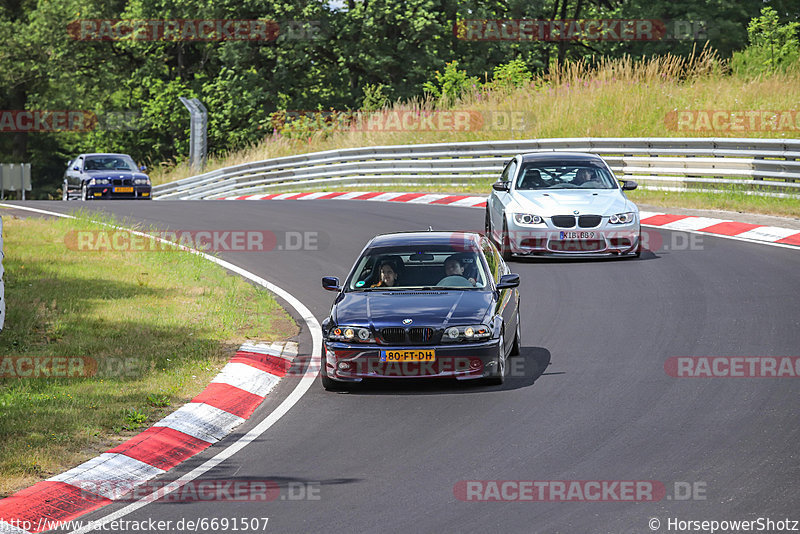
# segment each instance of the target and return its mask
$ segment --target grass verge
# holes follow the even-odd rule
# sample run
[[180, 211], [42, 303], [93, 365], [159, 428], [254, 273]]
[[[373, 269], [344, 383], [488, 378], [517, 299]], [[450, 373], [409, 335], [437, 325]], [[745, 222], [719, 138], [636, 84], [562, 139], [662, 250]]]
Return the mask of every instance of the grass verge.
[[[6, 321], [0, 340], [0, 398], [0, 498], [75, 465], [121, 442], [197, 395], [245, 339], [282, 340], [298, 334], [298, 326], [267, 291], [255, 287], [199, 256], [179, 251], [141, 252], [85, 252], [67, 246], [70, 231], [108, 229], [85, 220], [58, 220], [24, 219], [5, 216], [4, 221]], [[58, 363], [57, 357], [81, 364], [69, 367], [62, 377], [18, 377], [20, 357], [38, 358], [43, 362]]]

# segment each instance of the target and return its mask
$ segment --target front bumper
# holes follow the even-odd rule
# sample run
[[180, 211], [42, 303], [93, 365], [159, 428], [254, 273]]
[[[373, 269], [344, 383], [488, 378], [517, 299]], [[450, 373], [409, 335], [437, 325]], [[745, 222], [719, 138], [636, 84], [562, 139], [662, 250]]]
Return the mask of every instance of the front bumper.
[[150, 199], [152, 186], [148, 185], [121, 186], [107, 185], [94, 185], [92, 186], [87, 186], [87, 197], [90, 199], [140, 199], [138, 198]]
[[512, 221], [508, 221], [510, 251], [516, 255], [545, 256], [563, 257], [567, 256], [584, 257], [610, 257], [635, 254], [639, 247], [640, 233], [640, 224], [638, 219], [628, 224], [610, 224], [605, 216], [598, 226], [589, 228], [574, 227], [568, 228], [555, 227], [550, 218], [545, 218], [543, 223], [536, 225], [518, 225]]
[[[499, 350], [498, 346], [499, 338], [479, 343], [444, 344], [427, 346], [393, 346], [359, 345], [336, 342], [325, 342], [322, 372], [332, 379], [347, 382], [359, 382], [366, 378], [454, 378], [460, 380], [478, 379], [491, 376], [496, 372]], [[435, 362], [380, 362], [380, 350], [420, 350], [435, 350]]]

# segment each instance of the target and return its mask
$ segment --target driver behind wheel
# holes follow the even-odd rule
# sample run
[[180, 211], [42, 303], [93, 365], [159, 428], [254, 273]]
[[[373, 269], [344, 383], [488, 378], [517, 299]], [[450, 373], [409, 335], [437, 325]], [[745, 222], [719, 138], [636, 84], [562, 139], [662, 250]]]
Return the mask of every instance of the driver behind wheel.
[[445, 276], [461, 276], [467, 279], [474, 287], [477, 279], [469, 277], [465, 273], [465, 268], [459, 256], [457, 255], [452, 255], [445, 260], [444, 264]]
[[595, 180], [595, 175], [593, 169], [582, 168], [577, 171], [572, 183], [577, 186], [582, 186], [584, 183]]

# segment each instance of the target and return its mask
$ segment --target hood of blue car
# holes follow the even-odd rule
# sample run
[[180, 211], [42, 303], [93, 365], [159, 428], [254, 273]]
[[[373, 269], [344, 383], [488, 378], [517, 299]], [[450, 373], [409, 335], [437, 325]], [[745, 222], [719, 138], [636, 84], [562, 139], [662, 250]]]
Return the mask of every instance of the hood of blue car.
[[[334, 307], [333, 317], [338, 325], [367, 326], [371, 324], [376, 328], [391, 326], [405, 327], [422, 326], [438, 327], [458, 325], [480, 324], [494, 303], [494, 295], [492, 291], [474, 291], [470, 290], [456, 291], [435, 291], [410, 290], [406, 291], [385, 291], [347, 292]], [[402, 322], [411, 318], [411, 324]]]

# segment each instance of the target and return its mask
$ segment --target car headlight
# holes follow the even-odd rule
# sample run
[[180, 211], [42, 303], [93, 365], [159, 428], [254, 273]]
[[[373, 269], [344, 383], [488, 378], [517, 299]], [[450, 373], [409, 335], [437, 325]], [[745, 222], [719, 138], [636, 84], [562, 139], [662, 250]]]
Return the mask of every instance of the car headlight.
[[375, 341], [374, 337], [368, 328], [352, 326], [338, 326], [333, 328], [332, 328], [328, 335], [329, 340], [349, 342], [356, 343], [360, 342], [367, 343], [374, 343]]
[[106, 178], [92, 178], [91, 180], [90, 178], [88, 185], [106, 185], [110, 183], [110, 180]]
[[626, 224], [635, 221], [635, 212], [624, 212], [626, 213], [621, 213], [610, 216], [609, 221], [610, 224]]
[[466, 326], [456, 326], [447, 328], [442, 338], [442, 342], [478, 341], [487, 339], [491, 337], [491, 330], [485, 325], [470, 325]]
[[135, 178], [134, 180], [134, 184], [137, 185], [150, 185], [150, 180], [147, 178]]
[[526, 213], [514, 213], [513, 216], [515, 223], [521, 225], [531, 225], [540, 224], [544, 222], [542, 216]]

